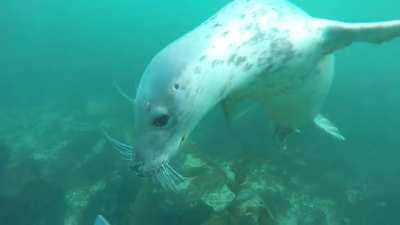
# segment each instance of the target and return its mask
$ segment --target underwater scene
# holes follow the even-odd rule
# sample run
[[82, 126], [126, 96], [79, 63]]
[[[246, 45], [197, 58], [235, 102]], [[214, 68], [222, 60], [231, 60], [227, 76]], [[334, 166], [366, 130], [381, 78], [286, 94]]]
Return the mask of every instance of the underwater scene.
[[30, 0], [1, 0], [0, 5], [0, 225], [399, 225], [400, 199], [400, 37], [400, 2], [393, 0], [338, 0], [334, 1], [278, 0], [100, 0], [96, 1]]

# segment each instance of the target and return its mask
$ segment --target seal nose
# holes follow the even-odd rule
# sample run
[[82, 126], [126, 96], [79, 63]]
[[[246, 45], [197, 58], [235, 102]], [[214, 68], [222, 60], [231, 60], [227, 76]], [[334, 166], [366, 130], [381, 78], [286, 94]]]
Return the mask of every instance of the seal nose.
[[133, 163], [130, 165], [130, 169], [134, 172], [138, 172], [141, 165], [141, 163], [139, 163], [135, 162], [137, 163]]
[[133, 162], [130, 166], [130, 170], [134, 172], [137, 176], [142, 177], [144, 177], [144, 174], [141, 168], [143, 166], [143, 162], [141, 161], [135, 161], [137, 162]]

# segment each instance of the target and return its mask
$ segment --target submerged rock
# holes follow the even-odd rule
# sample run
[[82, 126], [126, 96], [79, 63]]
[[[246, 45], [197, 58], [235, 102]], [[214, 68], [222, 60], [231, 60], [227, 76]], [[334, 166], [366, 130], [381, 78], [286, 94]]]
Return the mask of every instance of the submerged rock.
[[149, 215], [164, 215], [174, 222], [170, 224], [201, 224], [217, 213], [222, 212], [227, 209], [234, 200], [236, 196], [229, 186], [229, 180], [222, 169], [208, 162], [198, 154], [189, 153], [182, 156], [182, 163], [179, 168], [182, 174], [188, 178], [188, 184], [179, 192], [175, 193], [158, 189], [152, 184], [144, 185], [134, 204], [132, 215], [132, 221], [139, 223], [146, 220], [146, 224], [160, 224], [160, 218], [151, 218], [149, 223], [148, 218]]
[[114, 173], [98, 184], [94, 184], [91, 189], [88, 196], [81, 196], [85, 203], [84, 207], [80, 209], [78, 213], [72, 215], [78, 215], [77, 224], [92, 224], [93, 219], [99, 214], [103, 215], [113, 223], [111, 224], [130, 224], [129, 220], [131, 212], [131, 208], [137, 197], [141, 183], [139, 179], [126, 173]]
[[201, 225], [236, 225], [235, 221], [232, 220], [234, 219], [229, 212], [225, 211], [224, 212], [217, 214], [213, 216]]
[[223, 210], [236, 198], [235, 194], [231, 191], [227, 185], [222, 185], [222, 186], [209, 193], [203, 195], [201, 198], [202, 201], [209, 206], [216, 212], [218, 212]]
[[7, 164], [10, 158], [10, 150], [6, 144], [0, 139], [0, 179], [2, 176], [3, 171]]
[[0, 196], [0, 218], [1, 224], [8, 225], [25, 225], [29, 224], [36, 225], [59, 225], [63, 224], [63, 219], [65, 215], [66, 206], [64, 196], [64, 190], [60, 187], [50, 183], [42, 179], [36, 179], [26, 184], [20, 192], [12, 196]]
[[[278, 167], [265, 158], [248, 156], [237, 160], [220, 162], [211, 160], [197, 153], [190, 152], [181, 156], [180, 170], [186, 177], [189, 173], [190, 181], [187, 186], [177, 193], [160, 190], [150, 183], [144, 185], [132, 207], [131, 216], [132, 223], [144, 223], [151, 225], [163, 224], [162, 221], [168, 218], [169, 224], [218, 225], [230, 224], [237, 225], [342, 225], [344, 220], [338, 214], [335, 208], [335, 203], [331, 200], [311, 196], [308, 192], [308, 186], [301, 183], [300, 179], [291, 177], [287, 173], [280, 171]], [[158, 216], [150, 219], [151, 215]], [[293, 179], [297, 182], [292, 183]]]
[[244, 198], [239, 195], [235, 203], [230, 209], [231, 214], [231, 218], [233, 218], [235, 222], [234, 224], [241, 225], [269, 225], [273, 224], [272, 216], [263, 200], [260, 196], [256, 195], [247, 196]]
[[[177, 156], [174, 168], [189, 179], [177, 193], [162, 190], [155, 184], [139, 179], [128, 171], [126, 163], [115, 153], [96, 129], [88, 129], [99, 125], [76, 126], [82, 118], [81, 113], [70, 113], [61, 122], [62, 113], [55, 116], [42, 115], [35, 120], [27, 118], [23, 121], [32, 121], [24, 126], [24, 133], [18, 130], [11, 134], [3, 129], [4, 145], [0, 145], [0, 159], [0, 174], [3, 178], [0, 183], [0, 208], [5, 209], [0, 212], [0, 220], [5, 224], [20, 224], [45, 225], [49, 224], [80, 225], [90, 224], [98, 213], [105, 215], [113, 224], [178, 225], [328, 225], [345, 225], [349, 221], [342, 212], [355, 205], [361, 204], [371, 195], [370, 191], [363, 191], [363, 186], [353, 185], [342, 195], [348, 197], [343, 202], [327, 194], [318, 197], [315, 190], [320, 181], [313, 179], [313, 183], [304, 178], [312, 168], [304, 163], [299, 163], [300, 159], [294, 159], [297, 163], [292, 163], [287, 157], [269, 159], [265, 154], [258, 155], [249, 153], [230, 159], [217, 159], [201, 154], [202, 150], [194, 151], [194, 146], [189, 146]], [[96, 117], [104, 114], [102, 104], [89, 106], [86, 113]], [[51, 205], [48, 198], [55, 202], [54, 213], [47, 220], [44, 211], [34, 208]], [[27, 219], [14, 218], [17, 211], [22, 211], [28, 206]], [[42, 203], [33, 203], [22, 198], [38, 201], [42, 198], [47, 198]], [[125, 140], [134, 141], [125, 131]], [[295, 173], [298, 167], [302, 168], [301, 173]], [[331, 175], [325, 180], [332, 180]]]
[[341, 225], [343, 224], [339, 218], [336, 214], [335, 206], [333, 202], [329, 200], [318, 199], [302, 193], [292, 193], [289, 199], [289, 203], [290, 207], [286, 212], [278, 216], [277, 221], [277, 225], [290, 225], [294, 224], [303, 225]]

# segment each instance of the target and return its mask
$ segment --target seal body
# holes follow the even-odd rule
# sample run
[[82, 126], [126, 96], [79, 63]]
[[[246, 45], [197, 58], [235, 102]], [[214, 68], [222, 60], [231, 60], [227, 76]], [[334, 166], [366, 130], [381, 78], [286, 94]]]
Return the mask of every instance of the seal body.
[[135, 134], [136, 148], [133, 162], [135, 170], [150, 176], [156, 176], [160, 180], [176, 172], [168, 169], [167, 161], [179, 148], [185, 139], [209, 110], [222, 101], [232, 104], [244, 99], [252, 99], [262, 104], [270, 116], [283, 131], [279, 135], [284, 137], [292, 131], [317, 118], [316, 123], [327, 132], [340, 137], [336, 128], [326, 119], [318, 115], [323, 102], [329, 90], [334, 73], [332, 52], [347, 46], [354, 41], [379, 42], [389, 40], [400, 35], [400, 21], [370, 24], [349, 24], [313, 18], [302, 10], [285, 0], [237, 0], [232, 2], [198, 27], [172, 43], [155, 56], [142, 76], [135, 100]]
[[[140, 161], [152, 161], [147, 168], [143, 165], [143, 170], [150, 170], [168, 159], [179, 147], [180, 141], [189, 134], [199, 121], [211, 108], [223, 100], [230, 98], [238, 101], [248, 98], [262, 103], [276, 122], [290, 128], [296, 128], [316, 115], [328, 91], [332, 77], [332, 56], [323, 56], [319, 46], [322, 40], [320, 31], [311, 18], [305, 12], [286, 1], [274, 0], [238, 0], [229, 4], [215, 15], [195, 29], [169, 45], [154, 58], [147, 68], [140, 83], [135, 100], [135, 126], [137, 145], [136, 157]], [[170, 124], [163, 127], [154, 127], [154, 120], [161, 115], [168, 115]], [[147, 151], [140, 151], [143, 147]]]
[[296, 128], [311, 120], [317, 115], [330, 86], [333, 74], [333, 56], [323, 54], [321, 47], [323, 39], [321, 30], [313, 18], [300, 9], [286, 1], [272, 0], [273, 1], [254, 0], [252, 1], [235, 1], [218, 13], [184, 38], [188, 43], [175, 43], [179, 45], [188, 46], [189, 43], [201, 43], [201, 48], [193, 47], [198, 50], [196, 55], [187, 68], [187, 76], [199, 85], [206, 94], [201, 94], [211, 106], [226, 98], [235, 99], [239, 101], [244, 98], [254, 99], [263, 104], [273, 120], [283, 126]]

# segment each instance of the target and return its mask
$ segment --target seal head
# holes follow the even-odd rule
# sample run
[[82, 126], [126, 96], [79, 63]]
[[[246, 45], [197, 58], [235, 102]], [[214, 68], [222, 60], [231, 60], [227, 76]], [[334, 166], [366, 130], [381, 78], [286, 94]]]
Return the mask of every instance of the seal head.
[[135, 151], [132, 162], [131, 168], [140, 176], [154, 178], [165, 186], [166, 182], [169, 186], [177, 184], [174, 179], [181, 177], [168, 163], [170, 157], [176, 153], [190, 131], [195, 125], [198, 120], [194, 116], [191, 99], [191, 92], [187, 86], [183, 79], [187, 62], [187, 55], [182, 51], [177, 50], [175, 45], [164, 50], [155, 57], [146, 69], [140, 82], [135, 101], [134, 109], [135, 113], [135, 120], [134, 129], [136, 142]]

